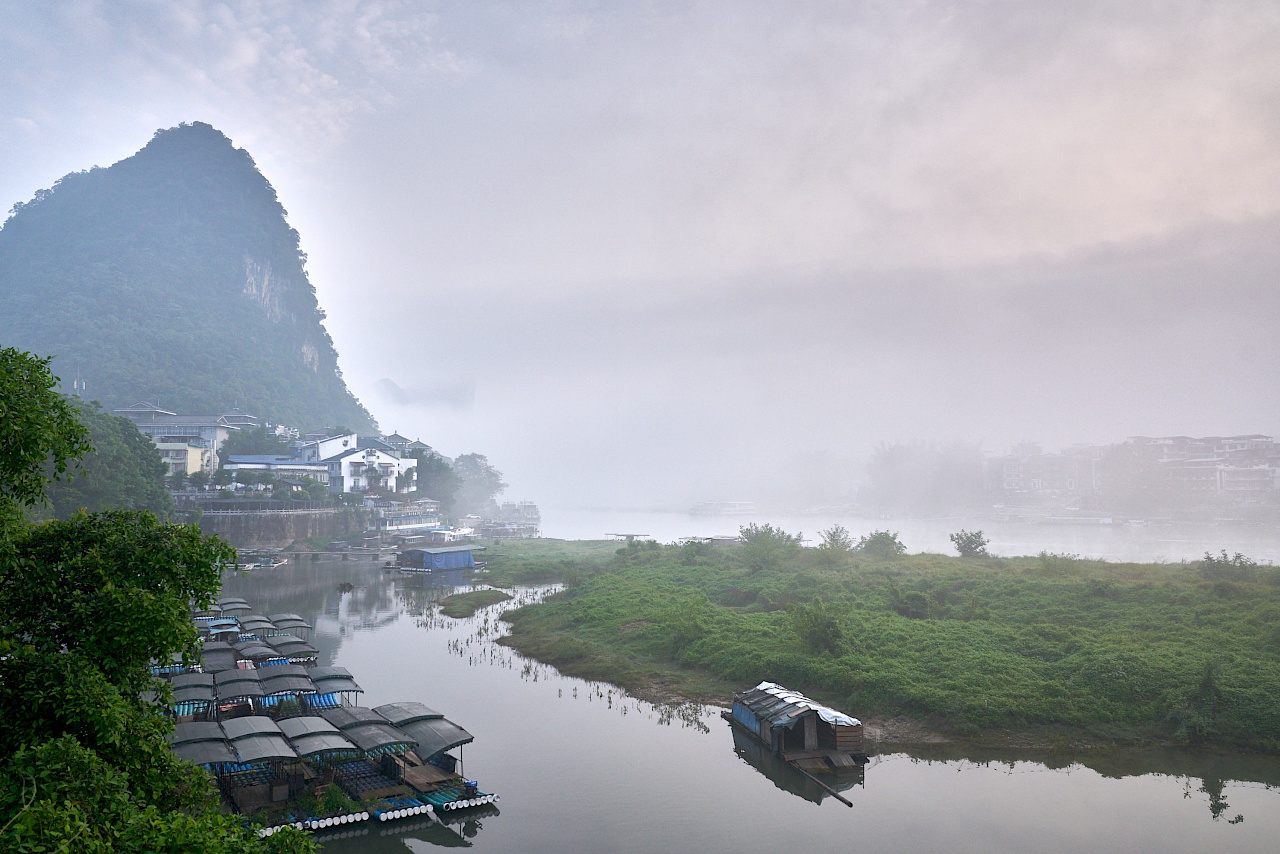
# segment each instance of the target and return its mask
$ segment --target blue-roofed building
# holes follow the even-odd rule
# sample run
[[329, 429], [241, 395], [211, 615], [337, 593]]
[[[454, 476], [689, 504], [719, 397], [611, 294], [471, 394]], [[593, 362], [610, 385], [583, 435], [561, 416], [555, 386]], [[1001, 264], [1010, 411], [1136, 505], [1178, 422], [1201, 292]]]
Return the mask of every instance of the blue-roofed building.
[[281, 477], [294, 478], [309, 477], [322, 483], [328, 483], [329, 468], [324, 462], [307, 460], [287, 455], [230, 455], [224, 467], [229, 470], [248, 470], [265, 471]]
[[473, 545], [462, 545], [427, 548], [406, 549], [398, 555], [398, 566], [405, 571], [427, 572], [472, 569], [479, 565], [474, 558], [474, 552], [483, 551], [485, 547]]

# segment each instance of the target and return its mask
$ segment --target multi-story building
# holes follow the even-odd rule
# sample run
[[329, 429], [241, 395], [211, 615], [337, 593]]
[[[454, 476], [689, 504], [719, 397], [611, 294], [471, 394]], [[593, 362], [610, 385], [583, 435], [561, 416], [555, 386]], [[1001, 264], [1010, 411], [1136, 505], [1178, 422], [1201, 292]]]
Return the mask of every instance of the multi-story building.
[[169, 476], [180, 473], [186, 476], [202, 471], [212, 471], [211, 465], [216, 469], [216, 464], [211, 462], [212, 450], [201, 445], [184, 442], [156, 442], [155, 445], [167, 467]]
[[253, 420], [251, 425], [237, 409], [226, 415], [178, 415], [149, 403], [139, 403], [126, 408], [114, 410], [115, 414], [128, 418], [137, 426], [140, 432], [152, 438], [155, 443], [170, 445], [183, 444], [196, 446], [209, 452], [207, 456], [202, 457], [201, 468], [210, 474], [218, 468], [217, 455], [223, 444], [232, 433], [248, 426], [256, 426], [256, 420], [251, 416], [246, 417]]

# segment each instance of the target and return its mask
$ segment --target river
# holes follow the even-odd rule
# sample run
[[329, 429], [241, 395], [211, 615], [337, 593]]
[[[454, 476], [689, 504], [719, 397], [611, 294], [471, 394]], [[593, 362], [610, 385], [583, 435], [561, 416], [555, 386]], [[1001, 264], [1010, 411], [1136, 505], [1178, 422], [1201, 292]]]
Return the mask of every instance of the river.
[[909, 551], [955, 554], [948, 535], [959, 530], [982, 530], [991, 541], [989, 552], [1003, 556], [1035, 555], [1042, 551], [1115, 561], [1172, 562], [1201, 559], [1206, 551], [1240, 552], [1260, 562], [1280, 563], [1280, 525], [1130, 523], [1126, 524], [1079, 524], [1016, 522], [958, 516], [926, 519], [890, 517], [863, 517], [848, 513], [818, 512], [805, 514], [757, 512], [745, 515], [696, 515], [683, 512], [546, 507], [542, 509], [542, 536], [564, 539], [601, 539], [610, 534], [643, 534], [665, 543], [687, 536], [737, 535], [739, 526], [750, 523], [770, 523], [792, 533], [801, 532], [810, 545], [817, 543], [821, 531], [840, 524], [856, 537], [878, 529], [897, 532]]
[[[504, 602], [465, 620], [442, 617], [434, 603], [469, 584], [467, 575], [427, 578], [390, 572], [370, 561], [328, 559], [226, 577], [223, 593], [245, 597], [259, 613], [298, 612], [312, 623], [321, 664], [347, 666], [365, 691], [361, 706], [415, 699], [441, 711], [476, 736], [462, 751], [466, 774], [502, 798], [498, 808], [446, 827], [414, 819], [319, 834], [326, 853], [430, 851], [437, 847], [467, 846], [491, 852], [640, 852], [919, 851], [1153, 852], [1254, 852], [1276, 849], [1280, 822], [1280, 759], [1171, 752], [1093, 754], [1084, 760], [939, 748], [875, 755], [861, 776], [842, 781], [850, 809], [788, 771], [754, 765], [716, 709], [692, 706], [661, 708], [630, 698], [610, 686], [569, 678], [496, 644]], [[517, 602], [533, 600], [548, 588], [516, 590]]]

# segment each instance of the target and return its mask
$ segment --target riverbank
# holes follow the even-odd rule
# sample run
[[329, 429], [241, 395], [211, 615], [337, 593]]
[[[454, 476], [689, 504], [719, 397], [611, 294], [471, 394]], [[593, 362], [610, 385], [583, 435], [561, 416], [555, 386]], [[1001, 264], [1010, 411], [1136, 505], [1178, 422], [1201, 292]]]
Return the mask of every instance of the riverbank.
[[[1280, 693], [1280, 571], [1245, 563], [1115, 564], [1047, 554], [1029, 558], [958, 559], [939, 555], [868, 556], [768, 542], [733, 547], [632, 545], [605, 557], [607, 543], [571, 544], [560, 541], [553, 548], [564, 590], [547, 601], [507, 612], [512, 634], [503, 643], [575, 676], [611, 682], [644, 699], [726, 703], [733, 690], [767, 679], [781, 682], [865, 719], [871, 738], [887, 744], [969, 743], [1036, 749], [1082, 749], [1120, 744], [1175, 744], [1269, 751], [1280, 747], [1280, 714], [1271, 698]], [[527, 573], [553, 569], [535, 553], [550, 546], [503, 546], [504, 552]]]

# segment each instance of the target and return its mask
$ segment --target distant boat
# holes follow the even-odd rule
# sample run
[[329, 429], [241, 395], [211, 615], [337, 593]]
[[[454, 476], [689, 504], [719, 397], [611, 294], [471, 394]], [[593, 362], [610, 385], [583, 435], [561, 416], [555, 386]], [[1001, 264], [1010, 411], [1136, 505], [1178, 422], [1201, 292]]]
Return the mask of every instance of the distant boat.
[[703, 502], [692, 507], [689, 511], [689, 515], [750, 515], [757, 512], [755, 504], [751, 502], [737, 502], [716, 501], [712, 502]]
[[273, 569], [287, 564], [288, 560], [275, 550], [238, 550], [238, 566], [243, 571], [249, 571], [255, 569]]

